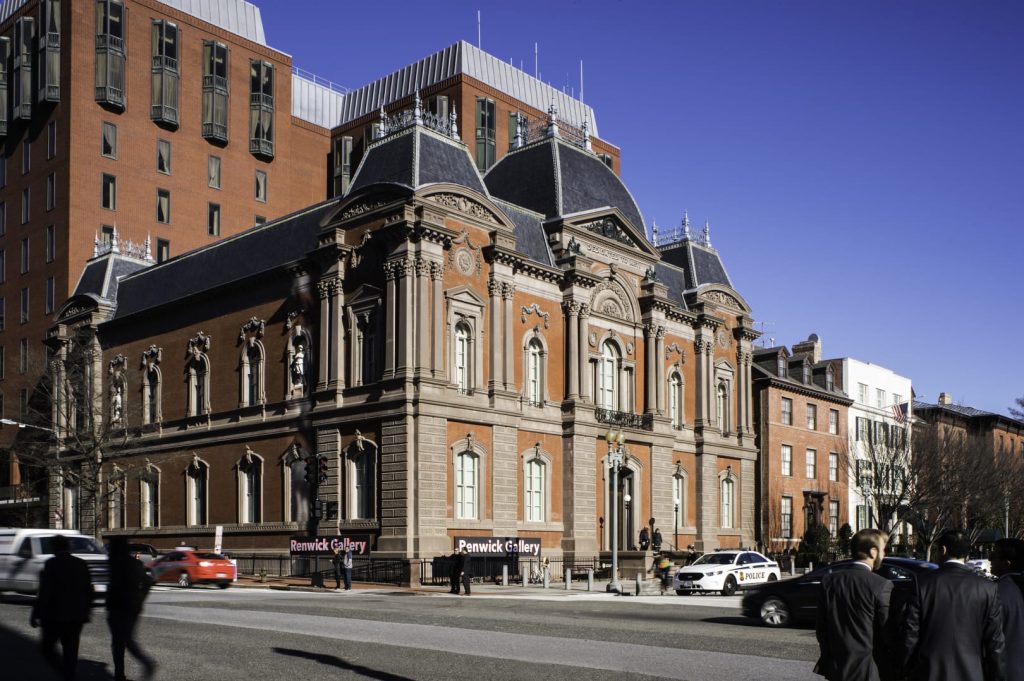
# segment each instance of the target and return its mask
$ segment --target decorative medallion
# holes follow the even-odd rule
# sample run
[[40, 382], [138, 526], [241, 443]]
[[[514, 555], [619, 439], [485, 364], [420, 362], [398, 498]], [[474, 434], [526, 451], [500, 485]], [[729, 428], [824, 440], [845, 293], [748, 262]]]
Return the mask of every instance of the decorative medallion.
[[730, 341], [727, 333], [723, 330], [719, 330], [716, 337], [719, 347], [724, 349], [729, 347]]
[[475, 259], [472, 253], [467, 248], [460, 248], [456, 251], [455, 258], [456, 268], [464, 275], [470, 275], [473, 273], [475, 266]]
[[626, 351], [628, 355], [632, 355], [634, 351], [634, 346], [632, 342], [627, 342], [626, 347]]
[[598, 338], [596, 332], [591, 331], [588, 336], [588, 342], [591, 347], [596, 347]]

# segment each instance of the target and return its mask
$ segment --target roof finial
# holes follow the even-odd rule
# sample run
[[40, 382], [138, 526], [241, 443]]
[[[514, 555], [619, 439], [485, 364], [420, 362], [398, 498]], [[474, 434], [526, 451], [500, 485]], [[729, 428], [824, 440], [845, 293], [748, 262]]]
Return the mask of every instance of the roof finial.
[[585, 116], [581, 126], [584, 140], [584, 148], [588, 151], [592, 151], [592, 146], [591, 139], [589, 131], [589, 126], [587, 117]]
[[706, 219], [704, 227], [702, 231], [703, 242], [706, 247], [711, 247], [710, 234], [710, 229], [709, 220]]
[[144, 258], [147, 262], [151, 262], [153, 259], [151, 253], [151, 234], [147, 231], [147, 236], [144, 242]]
[[515, 112], [515, 129], [512, 142], [512, 148], [514, 149], [521, 148], [525, 143], [525, 135], [524, 116], [519, 112]]
[[547, 132], [549, 136], [559, 136], [557, 118], [558, 111], [553, 98], [547, 112], [548, 114], [548, 128]]
[[94, 253], [93, 257], [98, 257], [100, 253], [100, 246], [101, 242], [99, 236], [99, 232], [95, 233], [94, 246]]
[[652, 237], [653, 245], [656, 246], [658, 245], [658, 227], [656, 223], [656, 220], [652, 219]]
[[415, 124], [419, 125], [423, 123], [422, 108], [422, 104], [418, 89], [414, 93], [414, 103], [413, 116]]
[[688, 216], [688, 212], [684, 209], [684, 216], [682, 221], [683, 233], [683, 238], [688, 240], [691, 238], [690, 227], [690, 220]]
[[458, 139], [459, 136], [457, 124], [457, 114], [455, 105], [453, 104], [451, 111], [449, 115], [450, 123], [450, 134], [453, 139]]
[[387, 116], [383, 105], [381, 105], [379, 112], [379, 129], [373, 139], [378, 139], [386, 135], [387, 131]]
[[116, 254], [120, 254], [120, 252], [117, 227], [115, 222], [112, 229], [111, 244], [111, 252]]

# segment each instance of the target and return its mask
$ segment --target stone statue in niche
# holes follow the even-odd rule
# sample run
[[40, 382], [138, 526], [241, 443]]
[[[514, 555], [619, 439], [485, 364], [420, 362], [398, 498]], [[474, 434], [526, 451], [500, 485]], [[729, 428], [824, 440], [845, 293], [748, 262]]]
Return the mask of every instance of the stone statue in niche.
[[291, 368], [293, 387], [300, 390], [305, 388], [305, 365], [306, 349], [303, 340], [297, 340], [295, 343], [295, 349]]
[[119, 423], [122, 421], [123, 413], [123, 394], [124, 388], [121, 383], [115, 383], [111, 400], [111, 423]]

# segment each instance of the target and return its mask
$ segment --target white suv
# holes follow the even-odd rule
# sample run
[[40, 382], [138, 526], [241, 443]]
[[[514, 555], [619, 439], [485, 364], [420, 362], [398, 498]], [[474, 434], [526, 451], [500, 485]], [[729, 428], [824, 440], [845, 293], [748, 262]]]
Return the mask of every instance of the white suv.
[[61, 533], [69, 540], [71, 553], [87, 562], [95, 591], [98, 595], [106, 593], [109, 571], [107, 555], [94, 539], [76, 532], [45, 529], [0, 528], [0, 591], [12, 591], [34, 595], [38, 590], [40, 574], [46, 561], [53, 556], [53, 538]]

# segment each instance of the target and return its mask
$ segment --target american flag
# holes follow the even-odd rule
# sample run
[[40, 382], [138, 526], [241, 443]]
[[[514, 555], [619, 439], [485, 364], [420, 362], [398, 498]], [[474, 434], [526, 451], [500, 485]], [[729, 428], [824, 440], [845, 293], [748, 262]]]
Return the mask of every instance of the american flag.
[[891, 408], [896, 421], [901, 424], [906, 422], [909, 405], [908, 401], [900, 404], [893, 404]]

